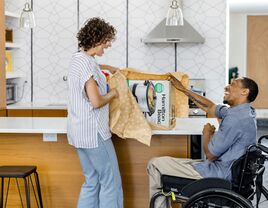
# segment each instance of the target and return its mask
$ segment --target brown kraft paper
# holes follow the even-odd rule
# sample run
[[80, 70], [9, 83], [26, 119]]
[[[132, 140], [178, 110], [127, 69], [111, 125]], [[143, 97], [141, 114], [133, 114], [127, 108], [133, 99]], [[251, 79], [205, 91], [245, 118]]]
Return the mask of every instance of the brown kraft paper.
[[181, 72], [174, 72], [165, 74], [147, 73], [134, 69], [130, 68], [126, 68], [115, 73], [108, 82], [111, 89], [116, 88], [119, 94], [118, 98], [112, 100], [109, 107], [110, 109], [110, 128], [113, 133], [122, 138], [130, 138], [138, 140], [140, 142], [150, 146], [150, 144], [152, 133], [152, 129], [165, 130], [172, 129], [175, 125], [175, 117], [188, 117], [189, 106], [188, 105], [188, 97], [183, 94], [182, 92], [178, 91], [175, 87], [171, 86], [171, 103], [173, 111], [172, 114], [174, 118], [171, 121], [170, 128], [165, 127], [160, 125], [148, 123], [140, 109], [139, 105], [129, 89], [127, 83], [127, 79], [132, 80], [168, 80], [171, 74], [179, 80], [181, 81], [184, 86], [188, 87], [188, 75]]

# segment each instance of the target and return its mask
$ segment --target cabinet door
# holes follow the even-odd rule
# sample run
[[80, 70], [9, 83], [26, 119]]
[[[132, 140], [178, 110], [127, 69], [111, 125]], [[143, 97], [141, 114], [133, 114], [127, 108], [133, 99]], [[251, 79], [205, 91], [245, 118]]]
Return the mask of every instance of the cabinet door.
[[0, 117], [6, 117], [6, 110], [0, 110]]
[[4, 1], [0, 1], [0, 96], [0, 109], [4, 109], [6, 106], [6, 88], [5, 71], [5, 32], [5, 25], [4, 6]]
[[46, 110], [33, 110], [33, 117], [67, 117], [67, 110], [50, 110], [44, 109]]
[[253, 79], [258, 83], [259, 89], [259, 94], [256, 100], [253, 104], [254, 107], [259, 108], [268, 108], [268, 95], [267, 91], [268, 73], [268, 58], [267, 60], [268, 54], [268, 16], [248, 16], [247, 47], [247, 76]]
[[8, 109], [7, 112], [7, 116], [10, 117], [32, 117], [32, 110], [30, 109]]
[[149, 180], [148, 175], [146, 170], [149, 160], [155, 157], [166, 156], [181, 158], [188, 158], [190, 154], [189, 151], [190, 140], [190, 136], [164, 135], [154, 135], [151, 140], [151, 146], [149, 147], [135, 140], [131, 139], [123, 139], [119, 138], [115, 135], [113, 135], [113, 141], [117, 155], [120, 170], [122, 179], [122, 183], [124, 192], [124, 201], [125, 207], [132, 208], [143, 208], [148, 207], [149, 201]]

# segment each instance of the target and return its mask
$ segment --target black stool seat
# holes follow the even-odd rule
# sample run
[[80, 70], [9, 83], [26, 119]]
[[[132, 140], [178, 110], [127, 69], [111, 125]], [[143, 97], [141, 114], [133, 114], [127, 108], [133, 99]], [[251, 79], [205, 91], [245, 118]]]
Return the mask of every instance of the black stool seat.
[[[24, 206], [20, 189], [20, 186], [18, 182], [18, 179], [23, 180], [24, 182], [26, 202], [26, 206], [27, 208], [31, 208], [30, 192], [31, 186], [33, 191], [36, 203], [38, 207], [43, 208], [41, 190], [38, 173], [37, 172], [37, 167], [35, 166], [0, 166], [0, 176], [1, 180], [0, 199], [0, 208], [4, 208], [7, 207], [10, 182], [11, 179], [16, 181], [17, 186], [20, 199], [22, 207], [24, 207]], [[8, 180], [6, 192], [4, 188], [5, 184], [5, 179], [7, 179]], [[34, 175], [35, 180], [35, 189], [33, 182], [32, 177], [30, 176]], [[36, 195], [35, 191], [36, 187], [37, 193]], [[4, 195], [6, 195], [5, 200], [4, 199]]]
[[16, 177], [17, 178], [22, 178], [26, 177], [31, 174], [35, 172], [36, 172], [37, 167], [35, 166], [0, 166], [0, 177], [8, 177], [12, 178]]

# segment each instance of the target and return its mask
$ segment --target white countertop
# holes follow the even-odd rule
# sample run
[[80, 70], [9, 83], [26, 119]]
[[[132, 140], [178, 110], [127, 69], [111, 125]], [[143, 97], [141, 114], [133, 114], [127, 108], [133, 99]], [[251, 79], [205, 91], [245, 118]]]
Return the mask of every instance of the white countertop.
[[36, 109], [53, 110], [59, 110], [57, 109], [67, 110], [67, 104], [63, 102], [61, 103], [22, 103], [20, 102], [18, 103], [7, 105], [7, 109]]
[[[20, 102], [18, 103], [7, 105], [7, 109], [33, 109], [56, 110], [60, 109], [65, 110], [67, 110], [67, 106], [66, 102], [48, 103], [22, 103]], [[257, 119], [268, 119], [268, 109], [256, 109]]]
[[[67, 134], [67, 118], [61, 118], [29, 117], [0, 117], [0, 133], [40, 133]], [[176, 126], [174, 129], [165, 131], [163, 130], [154, 130], [152, 135], [201, 135], [203, 127], [206, 123], [210, 123], [214, 125], [217, 129], [218, 125], [217, 119], [199, 118], [176, 118]]]
[[153, 135], [202, 135], [203, 126], [207, 123], [209, 123], [213, 125], [218, 129], [218, 122], [216, 118], [202, 118], [198, 117], [200, 118], [177, 118], [176, 121], [176, 125], [174, 129], [166, 131], [164, 130], [154, 130], [152, 131]]
[[62, 118], [38, 117], [0, 117], [0, 133], [60, 133], [64, 133], [65, 135], [67, 127], [66, 118]]
[[268, 119], [268, 109], [256, 109], [256, 113], [257, 117], [256, 115], [257, 119]]

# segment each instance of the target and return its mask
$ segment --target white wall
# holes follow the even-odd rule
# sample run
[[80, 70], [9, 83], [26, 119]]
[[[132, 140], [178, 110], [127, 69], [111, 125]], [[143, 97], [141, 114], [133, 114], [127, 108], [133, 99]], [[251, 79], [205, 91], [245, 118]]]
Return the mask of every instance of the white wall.
[[239, 76], [246, 76], [246, 54], [247, 46], [246, 48], [247, 42], [247, 15], [245, 14], [235, 13], [231, 13], [230, 15], [229, 36], [229, 68], [234, 67], [238, 67], [239, 71]]
[[181, 44], [178, 48], [178, 69], [187, 73], [192, 78], [205, 78], [206, 80], [207, 97], [217, 103], [222, 102], [223, 96], [223, 89], [225, 85], [226, 69], [225, 71], [226, 65], [226, 0], [183, 0], [184, 8], [184, 16], [201, 34], [205, 39], [205, 43], [196, 45], [194, 44]]
[[[77, 11], [77, 0], [60, 0], [56, 1], [52, 0], [33, 0], [37, 26], [33, 31], [33, 58], [34, 62], [33, 67], [33, 95], [34, 102], [52, 102], [54, 103], [66, 101], [67, 85], [61, 78], [67, 74], [68, 66], [71, 55], [76, 49], [76, 42], [75, 37], [78, 29], [88, 17], [99, 16], [111, 22], [118, 30], [117, 40], [102, 58], [98, 59], [100, 63], [104, 63], [122, 67], [128, 66], [146, 71], [157, 72], [162, 72], [162, 73], [174, 71], [175, 67], [175, 49], [174, 44], [145, 44], [140, 41], [147, 33], [165, 17], [171, 0], [113, 0], [109, 1], [101, 0], [80, 0], [79, 11]], [[202, 35], [206, 39], [204, 44], [178, 44], [177, 50], [178, 70], [189, 74], [190, 78], [206, 78], [207, 96], [215, 102], [222, 102], [223, 88], [225, 84], [225, 76], [226, 2], [225, 0], [183, 0], [183, 7], [184, 16]], [[24, 56], [26, 61], [22, 61], [15, 60], [21, 64], [14, 70], [23, 70], [29, 74], [29, 34], [23, 35], [27, 40], [20, 52], [20, 57]], [[15, 4], [13, 0], [6, 0], [6, 6], [19, 12], [22, 8], [22, 4]], [[24, 101], [30, 101], [29, 86]], [[13, 9], [12, 5], [17, 5]], [[129, 30], [127, 35], [127, 25]], [[79, 26], [77, 20], [79, 19]]]

